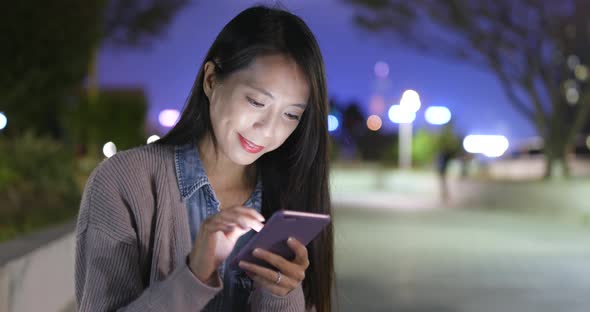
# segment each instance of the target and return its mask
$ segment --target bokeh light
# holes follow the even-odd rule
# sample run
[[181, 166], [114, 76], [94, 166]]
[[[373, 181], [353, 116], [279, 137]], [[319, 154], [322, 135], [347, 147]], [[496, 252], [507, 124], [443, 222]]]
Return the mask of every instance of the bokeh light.
[[507, 150], [509, 146], [509, 141], [505, 136], [499, 135], [469, 135], [465, 137], [463, 142], [463, 146], [466, 151], [473, 154], [482, 154], [488, 157], [493, 158], [502, 156]]
[[108, 158], [109, 158], [116, 154], [117, 150], [116, 145], [112, 142], [107, 142], [103, 147], [103, 154]]
[[589, 71], [587, 66], [583, 65], [577, 65], [575, 68], [574, 73], [577, 79], [581, 81], [585, 81], [588, 80], [589, 76]]
[[0, 130], [4, 129], [7, 125], [7, 117], [3, 114], [5, 113], [0, 112]]
[[328, 131], [332, 132], [333, 131], [337, 130], [339, 126], [339, 122], [337, 118], [334, 115], [330, 114], [328, 116]]
[[568, 55], [567, 62], [568, 66], [571, 70], [575, 70], [575, 69], [580, 63], [580, 59], [578, 56], [574, 55], [570, 55], [569, 57]]
[[451, 120], [451, 114], [450, 110], [446, 107], [442, 106], [431, 106], [426, 109], [425, 114], [425, 118], [428, 123], [435, 125], [443, 125], [447, 123]]
[[389, 110], [388, 112], [388, 116], [391, 121], [395, 123], [411, 123], [414, 121], [416, 116], [414, 112], [400, 105], [392, 105]]
[[378, 131], [382, 126], [382, 120], [379, 116], [375, 115], [372, 115], [368, 117], [367, 122], [367, 126], [369, 130], [374, 131]]
[[180, 116], [180, 112], [178, 110], [174, 109], [166, 109], [161, 111], [158, 117], [158, 120], [161, 126], [169, 128], [174, 126], [178, 120]]
[[147, 144], [150, 144], [160, 139], [161, 138], [157, 135], [154, 135], [150, 136], [147, 140]]
[[564, 89], [566, 89], [577, 88], [578, 84], [574, 79], [569, 79], [565, 81], [564, 81], [563, 85]]
[[400, 105], [415, 113], [416, 112], [420, 109], [421, 103], [419, 94], [414, 90], [405, 90], [400, 101]]
[[385, 110], [386, 105], [384, 97], [379, 95], [376, 95], [371, 98], [369, 106], [370, 112], [373, 114], [382, 114]]
[[568, 88], [566, 91], [566, 98], [567, 102], [571, 105], [577, 104], [577, 103], [579, 100], [580, 96], [578, 91], [577, 88]]
[[388, 77], [389, 73], [389, 66], [386, 62], [380, 61], [376, 63], [374, 67], [374, 72], [377, 77], [383, 79]]

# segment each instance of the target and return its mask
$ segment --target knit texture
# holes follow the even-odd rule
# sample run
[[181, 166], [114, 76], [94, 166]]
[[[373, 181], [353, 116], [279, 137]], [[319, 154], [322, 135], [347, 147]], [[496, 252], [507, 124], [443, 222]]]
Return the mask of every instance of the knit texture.
[[[151, 144], [119, 153], [101, 163], [91, 174], [84, 190], [77, 222], [76, 233], [75, 286], [78, 311], [199, 311], [222, 290], [223, 284], [219, 287], [211, 287], [199, 281], [188, 268], [187, 259], [192, 247], [186, 207], [179, 192], [174, 165], [174, 147]], [[277, 311], [296, 312], [305, 310], [305, 302], [302, 287], [300, 286], [284, 297], [276, 296], [262, 289], [255, 289], [251, 295], [250, 306], [251, 311]]]

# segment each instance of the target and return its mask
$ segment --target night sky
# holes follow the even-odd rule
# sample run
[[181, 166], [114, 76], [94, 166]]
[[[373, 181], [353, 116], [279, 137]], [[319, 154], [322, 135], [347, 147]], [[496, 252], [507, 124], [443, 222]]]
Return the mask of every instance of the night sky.
[[[282, 2], [283, 6], [304, 19], [317, 38], [325, 60], [329, 95], [344, 104], [355, 100], [359, 102], [367, 115], [370, 113], [369, 103], [379, 83], [374, 73], [375, 62], [384, 61], [390, 66], [389, 80], [380, 85], [386, 85], [387, 107], [398, 102], [404, 90], [413, 89], [420, 93], [423, 108], [417, 114], [416, 127], [425, 127], [424, 108], [433, 105], [443, 105], [449, 107], [458, 130], [465, 134], [502, 134], [507, 136], [513, 148], [520, 140], [535, 135], [533, 128], [510, 106], [499, 83], [493, 75], [479, 68], [456, 61], [420, 54], [389, 37], [367, 33], [355, 26], [352, 21], [352, 8], [334, 0], [300, 0]], [[201, 63], [216, 35], [229, 20], [246, 7], [261, 2], [241, 0], [224, 0], [220, 1], [197, 1], [179, 13], [165, 35], [148, 49], [124, 50], [106, 47], [101, 50], [99, 61], [99, 77], [101, 85], [123, 87], [128, 86], [145, 88], [150, 105], [148, 121], [156, 125], [158, 112], [166, 108], [182, 109]], [[387, 110], [381, 114], [387, 130], [396, 128], [387, 118]]]

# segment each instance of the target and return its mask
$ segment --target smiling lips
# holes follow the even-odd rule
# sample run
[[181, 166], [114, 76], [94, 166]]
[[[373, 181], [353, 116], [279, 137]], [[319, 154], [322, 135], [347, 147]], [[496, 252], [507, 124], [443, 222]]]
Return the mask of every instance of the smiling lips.
[[265, 147], [257, 145], [246, 139], [242, 136], [239, 134], [238, 134], [240, 141], [240, 142], [242, 146], [247, 152], [252, 153], [258, 153]]

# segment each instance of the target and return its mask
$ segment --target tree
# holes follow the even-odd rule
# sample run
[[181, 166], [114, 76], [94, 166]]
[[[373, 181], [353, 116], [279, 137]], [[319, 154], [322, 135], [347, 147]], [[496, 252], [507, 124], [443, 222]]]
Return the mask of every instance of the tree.
[[49, 133], [55, 137], [59, 137], [61, 127], [58, 118], [60, 108], [70, 95], [78, 92], [88, 74], [99, 47], [104, 44], [112, 44], [116, 46], [146, 46], [155, 38], [162, 34], [174, 15], [190, 0], [61, 0], [43, 1], [21, 0], [19, 1], [3, 1], [0, 5], [0, 10], [3, 14], [0, 20], [3, 47], [0, 51], [0, 110], [8, 116], [9, 122], [6, 131], [11, 135], [22, 133], [27, 129], [32, 129], [38, 133]]
[[[176, 14], [190, 2], [189, 0], [107, 0], [106, 7], [104, 11], [103, 31], [101, 41], [95, 48], [92, 59], [88, 68], [87, 94], [76, 104], [86, 106], [76, 108], [78, 112], [87, 112], [104, 110], [104, 103], [101, 99], [112, 97], [112, 94], [99, 94], [97, 60], [100, 45], [109, 45], [113, 48], [145, 48], [150, 46], [156, 39], [164, 34]], [[125, 142], [124, 147], [136, 140], [136, 129], [143, 129], [143, 120], [127, 125], [132, 131], [131, 140], [125, 139], [125, 134], [119, 133], [118, 137]], [[113, 130], [97, 128], [89, 132], [102, 133], [107, 133]], [[129, 106], [132, 109], [124, 109], [119, 112], [132, 112], [142, 105]], [[106, 127], [105, 123], [93, 124], [98, 127]], [[138, 117], [145, 118], [145, 107], [143, 113]], [[86, 143], [93, 144], [97, 141], [90, 141]], [[137, 121], [136, 117], [129, 116], [133, 119]], [[135, 100], [141, 100], [139, 95]], [[120, 126], [117, 130], [123, 130]]]
[[394, 0], [344, 0], [358, 9], [355, 20], [358, 25], [369, 31], [392, 34], [403, 42], [424, 52], [468, 62], [492, 72], [498, 78], [514, 109], [532, 123], [545, 142], [544, 151], [546, 158], [545, 178], [550, 176], [556, 163], [563, 164], [564, 174], [569, 175], [566, 156], [569, 146], [575, 142], [576, 136], [590, 115], [590, 87], [588, 77], [590, 58], [590, 28], [587, 21], [590, 16], [590, 0], [551, 1], [547, 0], [416, 0], [412, 1]]
[[98, 76], [96, 67], [98, 51], [102, 44], [118, 48], [128, 48], [147, 47], [151, 45], [155, 39], [163, 35], [176, 14], [190, 2], [190, 0], [105, 0], [106, 4], [103, 16], [103, 29], [101, 41], [95, 48], [95, 53], [88, 69], [90, 96], [96, 97], [98, 90]]
[[9, 124], [6, 129], [9, 133], [15, 135], [29, 128], [39, 132], [49, 132], [55, 136], [59, 134], [57, 116], [58, 105], [68, 93], [77, 87], [85, 76], [88, 62], [91, 56], [93, 46], [98, 42], [100, 35], [100, 15], [96, 13], [103, 10], [103, 0], [78, 1], [74, 0], [42, 1], [23, 0], [21, 1], [3, 1], [0, 8], [3, 13], [0, 19], [0, 30], [4, 44], [0, 52], [0, 110], [7, 115]]
[[350, 137], [356, 144], [359, 137], [368, 131], [364, 125], [365, 119], [362, 112], [361, 113], [360, 104], [353, 101], [349, 103], [343, 113], [342, 127], [344, 131], [346, 136]]
[[189, 4], [190, 0], [107, 0], [107, 4], [104, 16], [104, 26], [103, 41], [114, 45], [132, 47], [151, 45], [155, 39], [164, 34], [168, 26], [179, 11]]
[[143, 90], [138, 88], [104, 88], [95, 99], [96, 105], [89, 105], [89, 99], [85, 91], [71, 106], [65, 105], [61, 120], [66, 133], [65, 140], [70, 143], [87, 150], [92, 155], [97, 155], [96, 151], [107, 142], [112, 141], [116, 144], [117, 150], [125, 150], [145, 143], [145, 116], [147, 109], [147, 100]]
[[417, 166], [428, 166], [432, 165], [436, 155], [438, 144], [438, 134], [432, 132], [425, 129], [419, 129], [415, 134], [412, 140], [412, 163]]

